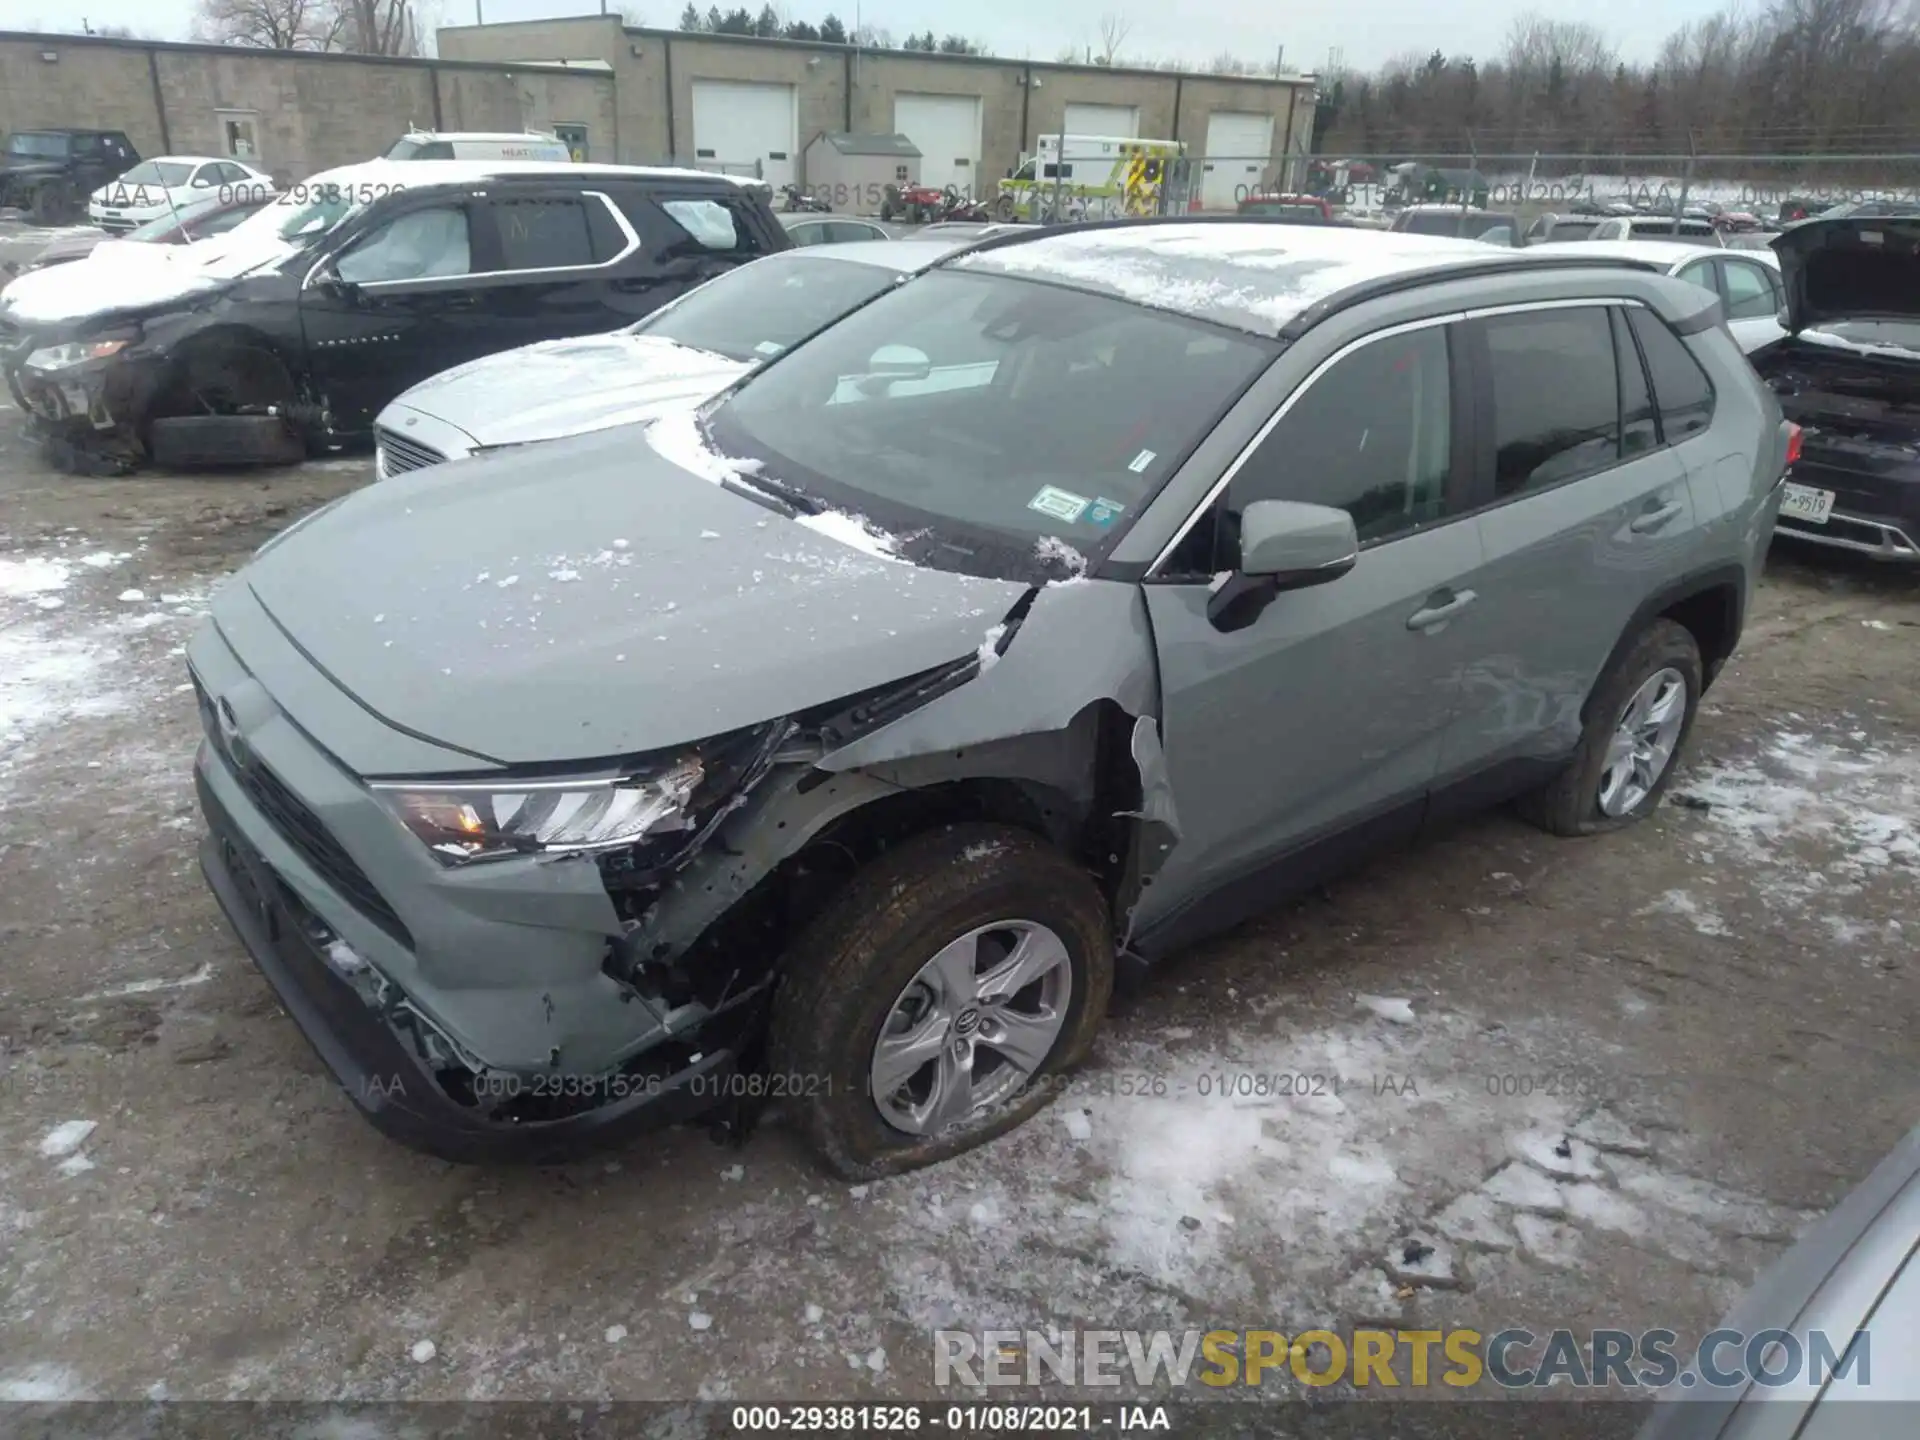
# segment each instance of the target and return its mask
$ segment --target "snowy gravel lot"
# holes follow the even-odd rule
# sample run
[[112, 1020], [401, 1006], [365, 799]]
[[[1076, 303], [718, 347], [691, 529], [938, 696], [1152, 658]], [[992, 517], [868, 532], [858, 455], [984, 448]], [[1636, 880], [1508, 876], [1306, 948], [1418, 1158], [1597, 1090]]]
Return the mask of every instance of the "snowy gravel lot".
[[[256, 975], [199, 882], [188, 765], [197, 731], [180, 655], [215, 583], [279, 525], [366, 478], [365, 460], [337, 460], [265, 477], [72, 480], [42, 468], [0, 404], [0, 1398], [844, 1398], [931, 1394], [931, 1327], [1340, 1326], [1374, 1318], [1437, 1325], [1705, 1329], [1811, 1214], [1835, 1202], [1920, 1115], [1920, 960], [1920, 582], [1805, 555], [1778, 555], [1740, 655], [1709, 701], [1678, 796], [1652, 825], [1601, 842], [1554, 842], [1499, 814], [1373, 867], [1185, 956], [1118, 1013], [1080, 1090], [991, 1150], [909, 1178], [850, 1188], [820, 1177], [776, 1119], [735, 1150], [682, 1130], [587, 1164], [529, 1172], [454, 1167], [398, 1149], [356, 1118]], [[1632, 1410], [1599, 1405], [1562, 1433], [1629, 1434]], [[1437, 1259], [1405, 1260], [1408, 1236], [1435, 1243]]]

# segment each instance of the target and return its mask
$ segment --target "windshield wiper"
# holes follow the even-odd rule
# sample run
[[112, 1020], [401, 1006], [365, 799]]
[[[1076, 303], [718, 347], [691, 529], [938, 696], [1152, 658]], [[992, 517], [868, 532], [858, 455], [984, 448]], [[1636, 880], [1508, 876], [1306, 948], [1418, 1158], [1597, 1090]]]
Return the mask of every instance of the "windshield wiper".
[[770, 499], [776, 502], [776, 508], [784, 508], [789, 519], [801, 514], [816, 515], [827, 509], [824, 503], [796, 488], [763, 475], [751, 475], [737, 470], [721, 482], [723, 487], [761, 503]]

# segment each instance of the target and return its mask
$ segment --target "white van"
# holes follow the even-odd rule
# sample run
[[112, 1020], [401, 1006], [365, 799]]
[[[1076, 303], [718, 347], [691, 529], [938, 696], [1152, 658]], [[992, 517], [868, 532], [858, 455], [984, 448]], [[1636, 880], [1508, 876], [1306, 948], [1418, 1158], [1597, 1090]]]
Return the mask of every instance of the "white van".
[[534, 132], [439, 132], [414, 130], [396, 141], [382, 158], [394, 160], [511, 160], [568, 162], [574, 159], [566, 142], [554, 135]]

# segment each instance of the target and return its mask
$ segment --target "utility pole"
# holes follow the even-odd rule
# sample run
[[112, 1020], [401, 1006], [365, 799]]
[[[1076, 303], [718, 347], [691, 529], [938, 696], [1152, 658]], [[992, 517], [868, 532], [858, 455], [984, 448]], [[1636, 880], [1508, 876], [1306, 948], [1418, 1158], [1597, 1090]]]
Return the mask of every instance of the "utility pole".
[[475, 0], [476, 18], [476, 25], [484, 25], [483, 0]]
[[1273, 72], [1274, 78], [1278, 79], [1283, 74], [1284, 50], [1284, 45], [1280, 45], [1277, 49]]

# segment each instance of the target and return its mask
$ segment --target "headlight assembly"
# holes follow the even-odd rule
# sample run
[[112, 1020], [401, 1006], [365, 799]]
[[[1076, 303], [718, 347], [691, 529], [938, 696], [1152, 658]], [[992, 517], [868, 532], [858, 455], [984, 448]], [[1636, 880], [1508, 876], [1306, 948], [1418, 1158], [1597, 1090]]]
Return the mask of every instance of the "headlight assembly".
[[584, 780], [381, 783], [372, 787], [404, 825], [444, 863], [457, 864], [521, 854], [586, 852], [629, 845], [649, 835], [689, 828], [689, 802], [707, 774], [702, 759], [692, 755], [663, 770], [642, 776]]
[[131, 338], [115, 338], [61, 344], [34, 350], [27, 357], [24, 363], [27, 368], [42, 370], [56, 370], [69, 368], [117, 354], [132, 342]]

